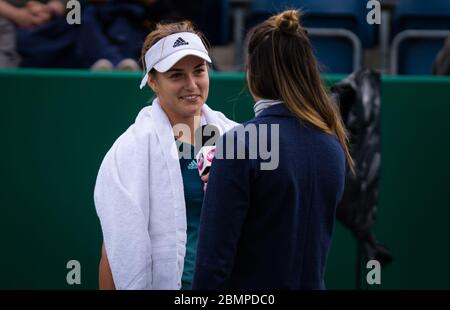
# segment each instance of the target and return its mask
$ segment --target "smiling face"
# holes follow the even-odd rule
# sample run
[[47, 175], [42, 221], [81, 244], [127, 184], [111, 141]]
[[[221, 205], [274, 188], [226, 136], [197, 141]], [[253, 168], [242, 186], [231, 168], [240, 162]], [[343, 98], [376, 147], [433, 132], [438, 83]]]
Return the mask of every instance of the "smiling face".
[[209, 88], [209, 77], [206, 62], [199, 57], [190, 55], [183, 58], [179, 61], [170, 69], [166, 72], [162, 73], [159, 72], [151, 73], [149, 77], [149, 85], [156, 94], [163, 109], [168, 116], [171, 122], [188, 118], [199, 115], [202, 107], [208, 96]]

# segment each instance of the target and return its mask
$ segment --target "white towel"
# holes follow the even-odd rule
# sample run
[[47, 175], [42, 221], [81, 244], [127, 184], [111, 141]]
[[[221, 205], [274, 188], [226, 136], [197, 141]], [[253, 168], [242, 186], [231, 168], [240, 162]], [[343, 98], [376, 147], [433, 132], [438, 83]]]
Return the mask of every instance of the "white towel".
[[[141, 110], [133, 124], [116, 141], [106, 155], [102, 163], [97, 177], [94, 195], [96, 209], [101, 223], [105, 245], [116, 289], [180, 289], [184, 263], [186, 240], [186, 213], [182, 178], [172, 126], [156, 98], [152, 105]], [[215, 124], [222, 134], [238, 124], [225, 117], [222, 113], [213, 111], [205, 103], [202, 108], [202, 115], [208, 124]]]

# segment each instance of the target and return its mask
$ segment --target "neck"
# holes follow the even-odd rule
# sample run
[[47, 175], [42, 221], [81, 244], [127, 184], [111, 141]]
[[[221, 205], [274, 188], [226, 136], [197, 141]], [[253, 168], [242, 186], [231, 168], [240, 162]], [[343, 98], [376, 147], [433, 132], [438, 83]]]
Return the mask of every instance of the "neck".
[[195, 132], [201, 123], [201, 109], [193, 116], [186, 117], [175, 114], [170, 112], [163, 108], [170, 122], [174, 132], [174, 136], [180, 141], [185, 143], [189, 143], [193, 145], [195, 144]]

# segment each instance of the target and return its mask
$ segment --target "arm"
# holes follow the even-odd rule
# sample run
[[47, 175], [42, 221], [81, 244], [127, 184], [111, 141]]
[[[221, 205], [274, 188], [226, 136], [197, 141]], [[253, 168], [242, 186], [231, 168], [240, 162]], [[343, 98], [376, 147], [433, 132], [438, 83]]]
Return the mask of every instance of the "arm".
[[140, 152], [136, 152], [137, 143], [131, 129], [119, 138], [104, 158], [97, 177], [94, 193], [95, 207], [100, 220], [109, 265], [111, 272], [114, 276], [114, 284], [117, 289], [152, 289], [152, 281], [151, 243], [148, 231], [148, 214], [145, 215], [136, 193], [136, 182], [142, 184], [147, 174], [143, 172], [141, 163], [148, 161], [146, 157], [140, 159]]
[[102, 254], [99, 266], [99, 289], [102, 290], [116, 290], [115, 285], [113, 279], [111, 270], [109, 264], [104, 243], [102, 245]]
[[[233, 267], [238, 243], [240, 238], [242, 227], [245, 220], [250, 203], [250, 183], [252, 172], [251, 161], [244, 159], [223, 159], [215, 158], [209, 176], [208, 184], [202, 209], [198, 245], [196, 265], [193, 283], [193, 289], [221, 289], [226, 288], [229, 277]], [[220, 153], [224, 139], [216, 147]]]
[[0, 16], [5, 17], [9, 19], [11, 19], [10, 18], [12, 14], [11, 12], [16, 8], [12, 6], [12, 5], [5, 1], [1, 0], [0, 1]]
[[10, 4], [5, 1], [0, 0], [0, 15], [10, 20], [15, 23], [18, 27], [23, 28], [30, 28], [34, 26], [39, 24], [39, 19], [33, 15], [25, 8], [18, 8]]
[[47, 6], [47, 5], [37, 1], [32, 0], [27, 2], [24, 8], [28, 11], [36, 18], [38, 22], [36, 23], [41, 24], [43, 24], [50, 20], [51, 16], [52, 16], [50, 10]]

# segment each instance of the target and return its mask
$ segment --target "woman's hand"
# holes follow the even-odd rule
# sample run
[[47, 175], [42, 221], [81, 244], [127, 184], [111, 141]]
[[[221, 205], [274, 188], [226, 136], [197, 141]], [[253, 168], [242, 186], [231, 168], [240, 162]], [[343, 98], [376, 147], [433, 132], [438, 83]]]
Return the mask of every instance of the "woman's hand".
[[65, 13], [66, 9], [63, 3], [57, 0], [53, 0], [46, 4], [49, 11], [55, 16], [63, 16]]
[[208, 173], [205, 175], [201, 176], [201, 180], [205, 183], [204, 184], [203, 190], [206, 191], [207, 184], [209, 176], [209, 173]]
[[34, 16], [37, 21], [37, 24], [40, 25], [46, 23], [51, 17], [51, 13], [49, 9], [46, 5], [36, 1], [28, 1], [26, 4], [25, 8]]

